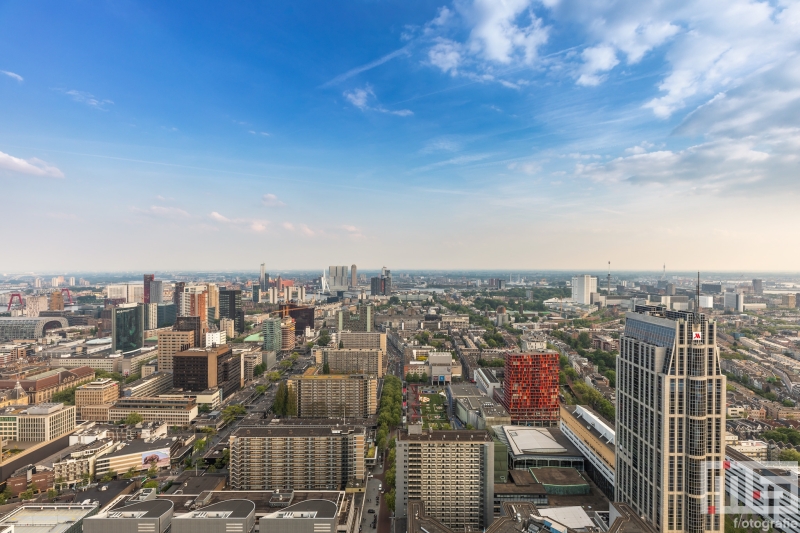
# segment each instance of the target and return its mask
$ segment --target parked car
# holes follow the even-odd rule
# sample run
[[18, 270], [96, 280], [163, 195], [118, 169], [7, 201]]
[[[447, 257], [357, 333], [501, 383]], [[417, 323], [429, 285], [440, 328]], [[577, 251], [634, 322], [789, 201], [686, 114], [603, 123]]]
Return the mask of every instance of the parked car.
[[375, 513], [375, 510], [374, 509], [370, 509], [369, 508], [368, 513], [373, 514]]

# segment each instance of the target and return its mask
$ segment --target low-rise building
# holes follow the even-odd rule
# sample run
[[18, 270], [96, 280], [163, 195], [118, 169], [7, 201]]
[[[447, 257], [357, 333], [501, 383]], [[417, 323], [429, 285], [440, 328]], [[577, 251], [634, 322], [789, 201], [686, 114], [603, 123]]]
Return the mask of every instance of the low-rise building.
[[45, 530], [49, 533], [81, 533], [83, 525], [85, 519], [97, 513], [98, 509], [97, 503], [72, 504], [45, 504], [39, 503], [30, 505], [22, 505], [0, 518], [0, 529], [13, 524], [13, 533], [40, 533]]
[[131, 397], [119, 399], [109, 410], [108, 421], [117, 421], [126, 419], [129, 414], [134, 413], [140, 414], [145, 422], [163, 421], [170, 425], [181, 426], [189, 426], [198, 413], [198, 407], [194, 400], [189, 398], [132, 397]]
[[79, 444], [61, 453], [59, 458], [53, 462], [53, 470], [56, 487], [60, 489], [71, 487], [86, 480], [94, 479], [95, 473], [95, 465], [98, 458], [114, 450], [116, 442], [110, 438], [102, 438], [87, 444]]
[[6, 440], [25, 442], [44, 442], [54, 440], [73, 431], [75, 427], [76, 417], [76, 406], [66, 406], [62, 403], [43, 403], [36, 405], [22, 407], [8, 408], [0, 414], [0, 437]]
[[[255, 505], [252, 501], [244, 499], [232, 499], [209, 505], [197, 510], [184, 514], [174, 516], [172, 522], [172, 533], [248, 533], [254, 530], [255, 522]], [[260, 529], [260, 531], [273, 531], [270, 529]], [[315, 533], [328, 533], [318, 531]]]
[[122, 390], [122, 397], [155, 397], [172, 389], [173, 385], [173, 374], [166, 372], [157, 372], [125, 385]]
[[560, 405], [561, 413], [560, 428], [563, 434], [586, 458], [585, 469], [593, 481], [609, 498], [613, 498], [615, 482], [615, 430], [606, 424], [601, 417], [587, 406], [571, 405]]
[[48, 402], [56, 392], [60, 392], [93, 380], [95, 376], [94, 370], [86, 366], [78, 366], [69, 370], [61, 366], [27, 374], [24, 378], [0, 379], [0, 389], [14, 389], [18, 384], [29, 395], [29, 404], [36, 404]]
[[89, 405], [98, 405], [112, 403], [118, 399], [120, 395], [120, 391], [119, 382], [108, 378], [100, 378], [78, 387], [75, 392], [75, 405], [78, 410], [81, 417], [80, 411], [82, 407]]
[[734, 450], [754, 460], [761, 461], [766, 461], [769, 457], [769, 446], [767, 442], [756, 440], [743, 440], [728, 446], [726, 449]]
[[[137, 502], [125, 506], [105, 511], [85, 519], [83, 525], [83, 533], [106, 533], [112, 531], [116, 533], [165, 533], [170, 527], [173, 517], [174, 505], [171, 501], [163, 499], [154, 499], [146, 501]], [[246, 529], [242, 533], [249, 533]]]
[[168, 392], [161, 394], [157, 397], [167, 399], [193, 399], [198, 406], [207, 405], [210, 409], [215, 410], [222, 406], [222, 389], [218, 388], [214, 388], [208, 390], [196, 392], [182, 391], [174, 389]]
[[114, 450], [96, 459], [95, 476], [99, 477], [111, 472], [121, 475], [129, 471], [139, 472], [149, 470], [154, 464], [158, 469], [169, 467], [171, 456], [181, 448], [182, 442], [173, 437], [165, 439], [153, 440], [138, 439], [119, 443]]
[[313, 499], [294, 504], [277, 511], [269, 513], [259, 519], [259, 531], [268, 531], [272, 533], [314, 533], [338, 531], [338, 514], [337, 504], [329, 500]]

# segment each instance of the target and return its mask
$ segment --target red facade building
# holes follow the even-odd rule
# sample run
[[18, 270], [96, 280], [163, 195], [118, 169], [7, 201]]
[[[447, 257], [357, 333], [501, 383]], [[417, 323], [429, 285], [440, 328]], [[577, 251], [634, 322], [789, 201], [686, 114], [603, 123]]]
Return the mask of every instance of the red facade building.
[[506, 355], [504, 388], [500, 400], [509, 413], [513, 424], [547, 427], [557, 426], [559, 421], [559, 353], [552, 351], [525, 353], [511, 353]]

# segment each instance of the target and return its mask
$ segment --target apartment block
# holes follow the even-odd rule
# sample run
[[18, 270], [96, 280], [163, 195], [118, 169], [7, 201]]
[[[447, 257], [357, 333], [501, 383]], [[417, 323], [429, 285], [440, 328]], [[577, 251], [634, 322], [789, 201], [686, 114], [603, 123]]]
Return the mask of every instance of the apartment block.
[[331, 373], [348, 374], [362, 374], [375, 375], [379, 378], [383, 378], [385, 366], [384, 362], [385, 356], [385, 352], [379, 349], [371, 349], [324, 348], [314, 350], [317, 364], [322, 365], [328, 363]]
[[283, 423], [262, 427], [239, 427], [230, 438], [230, 485], [233, 490], [268, 490], [281, 489], [304, 490], [339, 490], [352, 480], [363, 481], [366, 474], [364, 457], [366, 433], [365, 427], [356, 425], [344, 425], [343, 420], [321, 420], [314, 424]]
[[72, 487], [86, 478], [94, 479], [96, 460], [100, 457], [114, 450], [115, 442], [109, 438], [102, 438], [81, 446], [76, 449], [72, 449], [53, 462], [54, 479], [59, 480], [57, 488]]
[[159, 371], [172, 373], [173, 369], [173, 358], [176, 353], [192, 348], [196, 346], [194, 332], [190, 331], [160, 331], [158, 334], [158, 365]]
[[344, 308], [339, 311], [337, 319], [338, 331], [371, 332], [374, 330], [374, 310], [372, 305], [360, 305], [352, 308]]
[[546, 427], [557, 426], [559, 419], [559, 353], [554, 351], [535, 352], [506, 354], [504, 387], [501, 394], [496, 395], [510, 415], [513, 424]]
[[294, 395], [298, 411], [297, 416], [304, 418], [365, 418], [377, 413], [378, 401], [377, 392], [379, 379], [375, 376], [361, 375], [331, 374], [329, 375], [295, 375], [287, 380], [290, 394]]
[[494, 474], [494, 442], [486, 431], [459, 430], [455, 431], [422, 431], [421, 425], [416, 424], [398, 432], [396, 446], [396, 517], [407, 518], [409, 500], [420, 500], [424, 502], [427, 514], [455, 530], [477, 530], [488, 527], [493, 522]]
[[386, 353], [386, 333], [378, 332], [362, 332], [342, 331], [337, 334], [337, 340], [341, 343], [343, 348], [354, 349], [378, 349]]

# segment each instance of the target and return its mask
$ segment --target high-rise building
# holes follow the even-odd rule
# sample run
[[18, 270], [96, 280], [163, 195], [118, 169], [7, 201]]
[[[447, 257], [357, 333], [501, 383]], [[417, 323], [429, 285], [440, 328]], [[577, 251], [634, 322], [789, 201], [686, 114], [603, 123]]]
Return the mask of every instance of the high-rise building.
[[144, 274], [143, 279], [143, 303], [148, 304], [151, 302], [151, 283], [155, 278], [153, 274]]
[[363, 480], [366, 474], [364, 457], [366, 436], [366, 427], [357, 425], [345, 425], [343, 420], [322, 420], [317, 424], [295, 424], [284, 422], [266, 427], [243, 427], [236, 430], [230, 438], [230, 485], [233, 490], [269, 490], [280, 489], [303, 490], [340, 490], [353, 480]]
[[426, 514], [437, 519], [450, 528], [457, 531], [478, 531], [489, 526], [493, 522], [494, 510], [494, 466], [495, 462], [494, 441], [486, 431], [459, 430], [453, 431], [421, 431], [421, 425], [417, 424], [398, 432], [396, 444], [396, 485], [395, 504], [397, 518], [407, 518], [409, 500], [420, 500], [424, 502]]
[[98, 379], [80, 386], [75, 391], [75, 405], [78, 411], [85, 406], [111, 404], [119, 398], [120, 394], [119, 382], [108, 378], [98, 378]]
[[195, 341], [195, 336], [193, 331], [158, 331], [158, 370], [161, 372], [173, 372], [173, 358], [176, 353], [187, 350], [196, 346]]
[[371, 277], [370, 292], [372, 296], [382, 296], [380, 295], [391, 296], [392, 290], [391, 271], [383, 267], [380, 277]]
[[180, 301], [181, 295], [184, 291], [186, 285], [185, 282], [175, 282], [173, 289], [173, 302], [179, 310], [180, 306]]
[[153, 330], [158, 328], [158, 311], [159, 305], [156, 303], [147, 303], [141, 304], [144, 309], [144, 330]]
[[144, 344], [144, 306], [139, 304], [123, 304], [124, 306], [115, 307], [111, 309], [112, 351], [118, 351], [126, 352], [142, 348]]
[[670, 310], [654, 306], [636, 306], [636, 312], [626, 313], [624, 333], [620, 340], [620, 354], [617, 361], [617, 391], [615, 492], [617, 501], [628, 504], [658, 531], [701, 533], [723, 530], [724, 470], [726, 398], [726, 379], [720, 369], [716, 339], [716, 323], [702, 314]]
[[374, 330], [373, 306], [369, 305], [360, 305], [353, 308], [342, 308], [338, 313], [338, 331], [353, 331], [370, 332]]
[[235, 323], [235, 328], [238, 334], [244, 332], [244, 313], [241, 304], [241, 290], [221, 290], [219, 293], [219, 317], [233, 319]]
[[[169, 327], [175, 324], [177, 316], [177, 307], [175, 304], [170, 302], [171, 303], [161, 303], [157, 304], [157, 328]], [[157, 284], [162, 282], [153, 282]]]
[[328, 282], [331, 292], [348, 290], [350, 283], [349, 268], [346, 266], [330, 266], [328, 270]]
[[222, 389], [225, 398], [240, 387], [243, 370], [241, 366], [241, 358], [238, 354], [234, 355], [229, 344], [212, 348], [192, 348], [176, 353], [173, 358], [173, 386], [187, 391], [201, 392], [216, 387]]
[[557, 426], [559, 421], [559, 353], [555, 351], [539, 351], [524, 353], [506, 353], [504, 386], [501, 393], [497, 393], [497, 398], [509, 413], [513, 424], [546, 427]]
[[286, 317], [281, 320], [281, 351], [286, 352], [292, 351], [295, 347], [296, 341], [295, 320], [290, 317]]
[[[220, 292], [219, 287], [213, 283], [208, 283], [204, 286], [206, 287], [207, 301], [207, 306], [209, 310], [209, 319], [218, 320], [220, 319], [220, 301], [219, 303]], [[211, 308], [213, 308], [213, 313], [211, 312]]]
[[297, 407], [297, 416], [303, 418], [366, 418], [377, 413], [378, 400], [377, 396], [378, 382], [378, 376], [333, 374], [318, 374], [316, 375], [297, 375], [290, 377], [287, 381], [287, 385]]
[[180, 316], [176, 318], [174, 329], [178, 331], [189, 331], [193, 333], [194, 337], [194, 347], [202, 347], [205, 339], [205, 334], [208, 330], [207, 323], [197, 316], [188, 316], [180, 317]]
[[259, 283], [261, 291], [266, 291], [269, 287], [269, 276], [265, 269], [265, 265], [263, 262], [260, 266], [260, 272]]
[[159, 280], [154, 280], [149, 282], [149, 303], [164, 304], [163, 293], [163, 282]]
[[280, 352], [282, 348], [282, 341], [281, 318], [277, 317], [271, 317], [262, 321], [263, 351], [269, 351]]
[[27, 296], [25, 299], [25, 304], [26, 316], [31, 317], [36, 317], [40, 316], [40, 312], [48, 310], [48, 298], [44, 295], [38, 295], [34, 296]]
[[69, 277], [69, 281], [68, 285], [71, 287], [74, 287], [75, 285], [75, 277]]
[[257, 285], [253, 285], [252, 290], [252, 299], [253, 303], [257, 304], [260, 303], [261, 299], [261, 290], [259, 286]]
[[351, 267], [350, 278], [350, 286], [351, 288], [355, 288], [358, 286], [357, 267], [354, 263]]
[[593, 292], [597, 292], [597, 278], [590, 275], [582, 275], [572, 277], [572, 296], [571, 298], [573, 302], [584, 305], [591, 305], [591, 295]]
[[752, 283], [753, 285], [753, 291], [755, 295], [763, 295], [763, 280], [761, 279], [753, 279]]
[[235, 328], [235, 324], [234, 320], [225, 318], [221, 318], [219, 328], [226, 333], [226, 338], [231, 339], [235, 338], [236, 336]]
[[64, 304], [63, 293], [60, 291], [53, 291], [50, 295], [49, 305], [48, 310], [53, 311], [64, 311]]
[[723, 299], [723, 303], [724, 309], [729, 310], [733, 310], [739, 312], [744, 312], [744, 295], [740, 293], [736, 292], [724, 292]]
[[289, 303], [279, 305], [279, 315], [282, 317], [292, 317], [295, 321], [297, 332], [305, 332], [306, 328], [314, 329], [314, 318], [315, 310], [313, 306], [303, 306]]
[[317, 365], [323, 365], [327, 363], [332, 373], [341, 374], [360, 374], [377, 375], [377, 377], [382, 378], [384, 374], [385, 366], [385, 354], [383, 350], [377, 349], [333, 348], [323, 348], [314, 350]]

